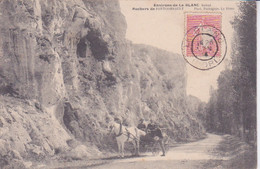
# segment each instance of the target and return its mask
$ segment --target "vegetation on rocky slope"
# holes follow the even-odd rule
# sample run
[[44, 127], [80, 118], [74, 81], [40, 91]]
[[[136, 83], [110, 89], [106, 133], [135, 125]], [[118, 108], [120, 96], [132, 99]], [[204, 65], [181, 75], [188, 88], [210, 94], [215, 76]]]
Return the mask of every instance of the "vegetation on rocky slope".
[[[0, 146], [2, 159], [7, 156], [28, 159], [32, 158], [39, 159], [65, 152], [71, 156], [89, 156], [99, 154], [99, 150], [110, 149], [109, 141], [113, 141], [107, 134], [107, 120], [118, 116], [122, 117], [127, 125], [136, 125], [139, 118], [154, 119], [165, 125], [170, 136], [177, 141], [198, 139], [203, 136], [204, 130], [199, 119], [196, 114], [199, 105], [195, 104], [189, 108], [190, 103], [185, 91], [186, 85], [186, 70], [184, 61], [180, 55], [170, 53], [153, 47], [133, 44], [125, 39], [126, 23], [120, 9], [118, 1], [98, 0], [100, 1], [84, 0], [71, 1], [67, 0], [36, 0], [32, 1], [22, 0], [13, 1], [3, 0], [0, 4], [1, 15], [0, 36], [0, 92], [1, 96], [0, 123]], [[10, 149], [5, 145], [12, 145], [13, 155]]]

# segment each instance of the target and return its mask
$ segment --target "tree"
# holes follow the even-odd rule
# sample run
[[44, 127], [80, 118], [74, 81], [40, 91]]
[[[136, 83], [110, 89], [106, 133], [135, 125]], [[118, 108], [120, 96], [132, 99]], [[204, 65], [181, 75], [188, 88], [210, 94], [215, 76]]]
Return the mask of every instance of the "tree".
[[232, 68], [226, 70], [221, 73], [218, 79], [218, 88], [215, 92], [211, 92], [211, 98], [206, 108], [207, 116], [207, 125], [210, 130], [217, 132], [231, 134], [239, 136], [246, 141], [256, 143], [256, 9], [256, 2], [241, 2], [240, 7], [241, 15], [237, 16], [232, 23], [234, 30], [235, 30], [232, 49], [232, 62], [231, 64]]

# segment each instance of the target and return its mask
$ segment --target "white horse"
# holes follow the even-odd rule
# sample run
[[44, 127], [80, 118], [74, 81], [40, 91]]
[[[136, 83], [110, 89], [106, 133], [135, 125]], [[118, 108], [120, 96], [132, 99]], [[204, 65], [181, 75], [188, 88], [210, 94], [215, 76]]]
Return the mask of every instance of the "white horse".
[[126, 127], [122, 125], [120, 130], [120, 124], [113, 122], [110, 126], [110, 132], [114, 132], [116, 135], [116, 139], [118, 147], [119, 155], [120, 157], [124, 157], [124, 146], [125, 142], [130, 142], [134, 145], [135, 155], [139, 155], [139, 150], [140, 136], [144, 136], [146, 134], [144, 131], [140, 130], [136, 127], [132, 127], [126, 128]]

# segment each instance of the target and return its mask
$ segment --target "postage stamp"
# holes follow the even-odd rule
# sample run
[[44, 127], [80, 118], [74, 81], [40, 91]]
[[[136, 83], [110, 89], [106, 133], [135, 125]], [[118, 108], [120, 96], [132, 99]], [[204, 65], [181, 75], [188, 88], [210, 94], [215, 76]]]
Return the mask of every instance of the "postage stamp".
[[185, 13], [185, 35], [182, 44], [182, 51], [184, 59], [192, 66], [198, 69], [203, 70], [208, 70], [213, 68], [220, 64], [224, 59], [226, 54], [227, 48], [226, 40], [224, 35], [221, 30], [222, 17], [221, 13]]

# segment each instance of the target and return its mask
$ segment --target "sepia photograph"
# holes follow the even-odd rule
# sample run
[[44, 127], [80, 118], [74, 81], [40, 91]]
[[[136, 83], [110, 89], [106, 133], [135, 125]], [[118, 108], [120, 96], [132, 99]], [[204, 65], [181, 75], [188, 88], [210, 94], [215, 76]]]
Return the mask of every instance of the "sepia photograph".
[[257, 5], [255, 1], [231, 0], [199, 0], [195, 1], [187, 0], [0, 0], [0, 169], [257, 169], [257, 95], [256, 90], [257, 46]]

